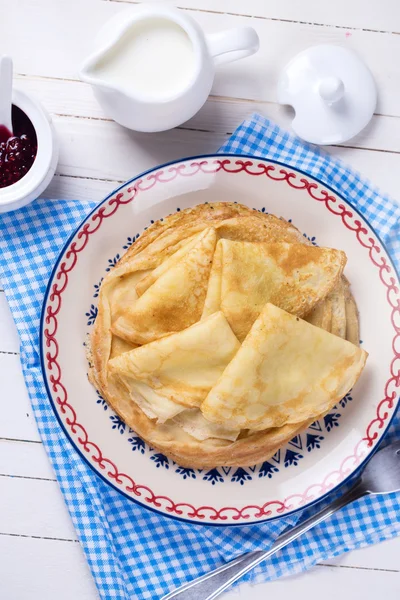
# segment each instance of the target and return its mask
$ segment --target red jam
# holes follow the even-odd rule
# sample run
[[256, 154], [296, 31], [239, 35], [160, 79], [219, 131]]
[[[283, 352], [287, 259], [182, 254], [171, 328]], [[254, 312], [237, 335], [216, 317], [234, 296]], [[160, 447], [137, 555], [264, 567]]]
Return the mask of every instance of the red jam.
[[36, 157], [37, 151], [37, 138], [35, 130], [32, 123], [26, 114], [16, 106], [12, 105], [12, 114], [13, 134], [4, 126], [0, 124], [0, 188], [4, 188], [13, 184], [20, 180], [30, 169]]

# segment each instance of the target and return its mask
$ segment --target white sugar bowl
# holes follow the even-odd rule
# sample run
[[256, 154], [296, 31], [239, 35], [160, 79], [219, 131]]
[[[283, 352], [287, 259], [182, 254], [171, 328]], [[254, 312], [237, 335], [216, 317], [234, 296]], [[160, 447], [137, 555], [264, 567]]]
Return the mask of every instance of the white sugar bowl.
[[[14, 126], [14, 114], [20, 115], [33, 138], [32, 146], [37, 148], [32, 164], [29, 169], [19, 180], [0, 188], [0, 213], [8, 212], [23, 207], [39, 197], [49, 184], [54, 174], [58, 160], [58, 144], [54, 129], [48, 114], [37, 100], [17, 89], [13, 89], [12, 99], [13, 109], [13, 123], [14, 135], [17, 135]], [[21, 134], [28, 133], [22, 129]]]

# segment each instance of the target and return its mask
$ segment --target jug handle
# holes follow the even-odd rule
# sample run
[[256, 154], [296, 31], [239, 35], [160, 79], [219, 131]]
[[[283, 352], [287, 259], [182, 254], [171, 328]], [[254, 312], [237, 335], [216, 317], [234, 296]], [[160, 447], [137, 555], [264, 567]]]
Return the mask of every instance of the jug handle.
[[257, 32], [251, 27], [239, 27], [207, 35], [206, 38], [208, 47], [210, 54], [214, 61], [215, 65], [231, 62], [251, 55], [258, 51], [259, 47], [259, 38]]

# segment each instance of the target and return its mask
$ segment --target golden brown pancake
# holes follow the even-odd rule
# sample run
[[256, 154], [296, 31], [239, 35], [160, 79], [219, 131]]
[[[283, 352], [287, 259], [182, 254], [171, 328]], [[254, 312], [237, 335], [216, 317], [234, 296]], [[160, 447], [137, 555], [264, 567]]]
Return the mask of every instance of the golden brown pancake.
[[222, 312], [217, 312], [206, 319], [178, 332], [128, 351], [109, 361], [108, 372], [111, 377], [119, 377], [133, 397], [137, 390], [137, 384], [140, 383], [140, 392], [148, 407], [147, 413], [153, 413], [152, 418], [159, 418], [159, 407], [165, 413], [163, 403], [178, 404], [181, 409], [200, 406], [202, 402], [221, 375], [240, 347], [239, 343]]
[[334, 287], [341, 276], [346, 260], [345, 254], [341, 251], [295, 243], [280, 242], [270, 243], [255, 243], [222, 239], [218, 241], [213, 263], [205, 305], [203, 312], [203, 317], [218, 310], [222, 310], [239, 340], [243, 341], [266, 303], [269, 302], [297, 316], [303, 316], [309, 313]]
[[[346, 257], [339, 251], [313, 247], [295, 227], [282, 219], [231, 202], [200, 205], [181, 211], [153, 224], [135, 242], [104, 280], [100, 289], [98, 312], [89, 349], [90, 379], [107, 401], [126, 423], [151, 445], [183, 465], [201, 468], [223, 465], [249, 465], [266, 459], [314, 420], [316, 411], [325, 411], [333, 396], [307, 410], [304, 403], [294, 423], [295, 408], [283, 419], [271, 418], [269, 427], [258, 431], [231, 423], [211, 421], [202, 410], [205, 398], [212, 395], [218, 380], [227, 382], [226, 371], [242, 348], [247, 332], [256, 320], [265, 303], [271, 300], [300, 315], [319, 328], [347, 337], [354, 344], [358, 344], [358, 312], [347, 281], [341, 275]], [[261, 287], [235, 282], [235, 261], [244, 279], [250, 266], [259, 273]], [[246, 249], [247, 268], [240, 267], [240, 250]], [[296, 269], [288, 258], [301, 256], [296, 281]], [[239, 292], [239, 309], [230, 294]], [[224, 261], [223, 254], [233, 260], [229, 269]], [[292, 284], [291, 291], [285, 294], [284, 282]], [[280, 285], [275, 281], [278, 271], [281, 275]], [[337, 344], [347, 344], [337, 337]], [[190, 349], [183, 351], [187, 342]], [[237, 340], [235, 330], [242, 339]]]
[[212, 422], [222, 424], [231, 429], [249, 429], [253, 431], [260, 431], [300, 422], [327, 412], [353, 387], [365, 365], [367, 354], [357, 346], [280, 309], [272, 304], [267, 303], [243, 343], [201, 405], [202, 414]]
[[[152, 284], [144, 290], [142, 294], [123, 311], [112, 326], [112, 333], [132, 343], [143, 344], [147, 343], [169, 334], [181, 331], [199, 320], [202, 314], [209, 276], [217, 238], [215, 229], [209, 228], [200, 234], [195, 244], [188, 243], [186, 253], [184, 248], [178, 252], [183, 255], [178, 259], [174, 260], [174, 254], [169, 259], [170, 267], [162, 271], [162, 265], [158, 267], [159, 273]], [[140, 280], [134, 290], [140, 285]], [[147, 274], [146, 279], [151, 276]]]

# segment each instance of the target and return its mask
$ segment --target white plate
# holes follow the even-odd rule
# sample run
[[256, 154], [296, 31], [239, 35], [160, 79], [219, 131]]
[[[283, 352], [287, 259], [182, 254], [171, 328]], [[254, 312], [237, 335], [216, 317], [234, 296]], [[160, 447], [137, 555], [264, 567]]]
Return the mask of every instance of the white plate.
[[[355, 209], [325, 186], [297, 170], [275, 162], [245, 157], [219, 155], [190, 159], [157, 168], [126, 183], [102, 202], [81, 225], [65, 246], [52, 273], [44, 302], [41, 327], [42, 365], [49, 397], [62, 427], [84, 459], [104, 480], [133, 501], [172, 517], [208, 524], [233, 524], [260, 522], [290, 513], [319, 499], [354, 473], [375, 449], [388, 426], [396, 408], [396, 390], [400, 384], [395, 374], [395, 362], [400, 356], [395, 344], [396, 308], [400, 302], [398, 277], [384, 247], [372, 229]], [[118, 260], [136, 237], [152, 222], [180, 209], [211, 201], [236, 201], [290, 220], [315, 243], [345, 250], [348, 257], [347, 274], [360, 311], [362, 345], [370, 354], [366, 368], [353, 392], [325, 417], [298, 436], [265, 463], [245, 468], [222, 468], [207, 470], [184, 469], [146, 444], [117, 417], [88, 382], [84, 343], [95, 319], [98, 289], [103, 276]]]

